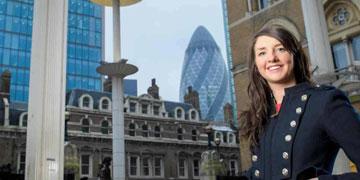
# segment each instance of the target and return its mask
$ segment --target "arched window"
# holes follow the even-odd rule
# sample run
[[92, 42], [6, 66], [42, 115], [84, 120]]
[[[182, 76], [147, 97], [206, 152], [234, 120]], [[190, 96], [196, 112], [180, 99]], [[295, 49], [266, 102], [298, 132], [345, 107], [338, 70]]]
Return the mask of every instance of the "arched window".
[[129, 136], [135, 136], [136, 134], [135, 126], [132, 122], [130, 125], [129, 123]]
[[218, 138], [218, 140], [219, 138], [222, 143], [223, 141], [221, 132], [215, 132], [215, 139], [214, 140]]
[[231, 144], [235, 144], [235, 138], [233, 133], [229, 133], [229, 137], [228, 142]]
[[82, 103], [82, 107], [90, 108], [90, 98], [88, 97], [84, 97]]
[[90, 131], [90, 125], [89, 120], [85, 118], [85, 119], [82, 120], [82, 132], [85, 133], [89, 133]]
[[104, 110], [109, 110], [109, 104], [110, 104], [108, 99], [103, 99], [101, 105], [103, 107], [100, 107]]
[[109, 134], [109, 125], [108, 121], [102, 121], [101, 126], [102, 134]]
[[142, 127], [142, 136], [144, 137], [148, 137], [149, 136], [148, 127], [145, 123]]
[[195, 120], [196, 118], [196, 112], [195, 111], [191, 111], [191, 120]]
[[192, 131], [192, 139], [193, 141], [197, 141], [198, 139], [197, 131], [198, 130], [194, 129]]
[[176, 114], [177, 118], [182, 118], [182, 110], [181, 109], [177, 109], [176, 113], [177, 115]]
[[161, 137], [161, 130], [159, 126], [155, 126], [154, 129], [155, 133], [154, 134], [155, 137]]
[[177, 136], [178, 140], [183, 140], [183, 129], [182, 128], [178, 128], [177, 132]]

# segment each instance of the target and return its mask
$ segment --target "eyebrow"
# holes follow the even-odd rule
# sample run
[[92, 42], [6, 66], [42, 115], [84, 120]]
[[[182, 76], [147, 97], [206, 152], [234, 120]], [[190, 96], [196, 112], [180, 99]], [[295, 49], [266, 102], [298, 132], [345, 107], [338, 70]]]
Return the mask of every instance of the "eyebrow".
[[[267, 49], [264, 47], [259, 47], [261, 48], [256, 48], [255, 51]], [[279, 43], [274, 46], [274, 47], [283, 46], [281, 43]]]

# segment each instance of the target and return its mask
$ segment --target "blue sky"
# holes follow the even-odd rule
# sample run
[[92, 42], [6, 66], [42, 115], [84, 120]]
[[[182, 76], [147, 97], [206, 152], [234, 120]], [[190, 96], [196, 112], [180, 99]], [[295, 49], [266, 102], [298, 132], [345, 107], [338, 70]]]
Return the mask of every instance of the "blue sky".
[[[180, 78], [185, 51], [192, 35], [197, 27], [201, 25], [207, 28], [212, 35], [222, 51], [223, 58], [226, 62], [226, 55], [223, 19], [222, 4], [221, 0], [142, 0], [140, 3], [130, 6], [120, 8], [121, 20], [121, 57], [129, 60], [128, 63], [135, 65], [140, 69], [136, 74], [127, 77], [127, 79], [138, 79], [138, 95], [146, 93], [148, 88], [151, 84], [151, 79], [156, 77], [156, 82], [160, 89], [160, 95], [163, 100], [178, 101], [179, 97]], [[112, 8], [106, 8], [105, 13], [105, 61], [113, 61], [112, 38]]]

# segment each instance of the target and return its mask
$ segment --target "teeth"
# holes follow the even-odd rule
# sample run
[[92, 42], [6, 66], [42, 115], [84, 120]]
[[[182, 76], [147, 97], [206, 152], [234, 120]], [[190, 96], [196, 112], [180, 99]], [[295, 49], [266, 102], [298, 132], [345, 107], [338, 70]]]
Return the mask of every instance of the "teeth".
[[281, 67], [279, 66], [273, 66], [269, 68], [269, 70], [273, 70], [278, 69]]

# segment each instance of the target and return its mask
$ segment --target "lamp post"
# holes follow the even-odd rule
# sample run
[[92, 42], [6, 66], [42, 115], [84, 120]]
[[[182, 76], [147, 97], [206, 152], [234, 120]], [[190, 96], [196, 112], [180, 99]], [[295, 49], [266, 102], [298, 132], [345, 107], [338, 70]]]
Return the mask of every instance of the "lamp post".
[[112, 108], [113, 134], [112, 140], [113, 156], [113, 180], [125, 180], [125, 154], [124, 123], [123, 100], [123, 79], [128, 75], [133, 74], [139, 70], [136, 66], [130, 64], [126, 64], [127, 60], [121, 59], [121, 47], [120, 24], [120, 6], [128, 6], [139, 2], [142, 0], [90, 0], [94, 3], [104, 6], [113, 6], [113, 57], [114, 63], [104, 63], [99, 67], [97, 68], [97, 72], [103, 75], [111, 76], [112, 80], [112, 98], [113, 104]]
[[205, 129], [205, 130], [208, 135], [208, 145], [207, 149], [210, 150], [212, 149], [211, 143], [212, 133], [212, 127], [211, 126], [207, 126]]
[[219, 146], [221, 144], [221, 140], [218, 138], [216, 138], [215, 141], [215, 143], [217, 147], [218, 154], [220, 155]]

